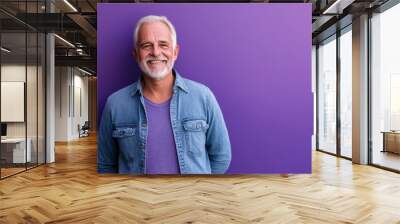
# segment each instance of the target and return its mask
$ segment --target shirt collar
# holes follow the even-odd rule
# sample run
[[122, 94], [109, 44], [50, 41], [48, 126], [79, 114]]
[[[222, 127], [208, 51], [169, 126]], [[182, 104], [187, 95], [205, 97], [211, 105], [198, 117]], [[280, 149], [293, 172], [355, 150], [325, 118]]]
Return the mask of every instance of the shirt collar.
[[[177, 92], [177, 88], [179, 88], [185, 92], [187, 93], [189, 92], [186, 84], [185, 81], [175, 69], [172, 69], [174, 77], [175, 75], [175, 80], [173, 88], [174, 93], [176, 90]], [[133, 84], [132, 95], [134, 95], [138, 93], [141, 95], [143, 95], [141, 81], [141, 75], [138, 81], [137, 81]]]

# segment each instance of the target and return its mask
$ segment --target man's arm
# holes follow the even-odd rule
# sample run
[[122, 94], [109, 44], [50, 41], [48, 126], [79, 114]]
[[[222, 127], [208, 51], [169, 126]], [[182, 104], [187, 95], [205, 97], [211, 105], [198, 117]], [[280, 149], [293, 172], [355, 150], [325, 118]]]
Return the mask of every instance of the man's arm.
[[98, 134], [97, 167], [98, 173], [118, 173], [118, 149], [114, 140], [112, 137], [112, 126], [111, 111], [110, 106], [108, 100], [103, 111]]
[[211, 169], [212, 174], [221, 174], [225, 173], [229, 166], [231, 159], [231, 146], [230, 142], [227, 128], [224, 120], [222, 112], [216, 99], [211, 90], [208, 99], [208, 119], [209, 127], [206, 134], [206, 146], [208, 153], [210, 161]]

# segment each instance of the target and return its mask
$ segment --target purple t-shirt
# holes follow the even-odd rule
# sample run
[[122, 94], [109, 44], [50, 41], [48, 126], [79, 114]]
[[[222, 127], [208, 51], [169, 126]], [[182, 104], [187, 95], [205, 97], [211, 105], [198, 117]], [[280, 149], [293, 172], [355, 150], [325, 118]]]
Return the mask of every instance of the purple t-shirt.
[[148, 131], [146, 149], [146, 167], [145, 174], [179, 174], [180, 172], [175, 143], [170, 118], [170, 100], [160, 104], [156, 104], [145, 98], [145, 104], [148, 123]]

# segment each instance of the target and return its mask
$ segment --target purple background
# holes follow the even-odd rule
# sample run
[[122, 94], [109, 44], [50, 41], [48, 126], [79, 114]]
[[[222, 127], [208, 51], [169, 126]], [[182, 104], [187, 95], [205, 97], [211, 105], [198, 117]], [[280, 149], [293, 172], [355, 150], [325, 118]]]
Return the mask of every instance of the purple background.
[[214, 92], [224, 114], [232, 145], [232, 160], [228, 173], [242, 174], [257, 173], [311, 173], [311, 140], [313, 124], [313, 100], [311, 90], [311, 4], [214, 4], [191, 4], [187, 3], [164, 4], [98, 4], [98, 106], [100, 118], [106, 98], [113, 92], [138, 79], [138, 69], [131, 54], [133, 29], [139, 18], [150, 14], [167, 16], [175, 26], [181, 51], [175, 67], [182, 76], [205, 84]]

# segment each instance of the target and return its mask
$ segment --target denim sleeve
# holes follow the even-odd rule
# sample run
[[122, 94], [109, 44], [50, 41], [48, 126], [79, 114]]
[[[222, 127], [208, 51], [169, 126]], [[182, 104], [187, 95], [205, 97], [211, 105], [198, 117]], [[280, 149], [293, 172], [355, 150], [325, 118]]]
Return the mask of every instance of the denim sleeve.
[[212, 174], [222, 174], [226, 172], [229, 166], [231, 159], [231, 146], [230, 142], [227, 128], [224, 120], [222, 112], [216, 99], [211, 90], [208, 99], [208, 119], [209, 127], [206, 134], [206, 146], [208, 153], [210, 161], [211, 169]]
[[98, 173], [118, 173], [118, 149], [116, 144], [112, 136], [112, 128], [111, 109], [108, 100], [103, 111], [98, 134], [97, 161], [97, 169]]

